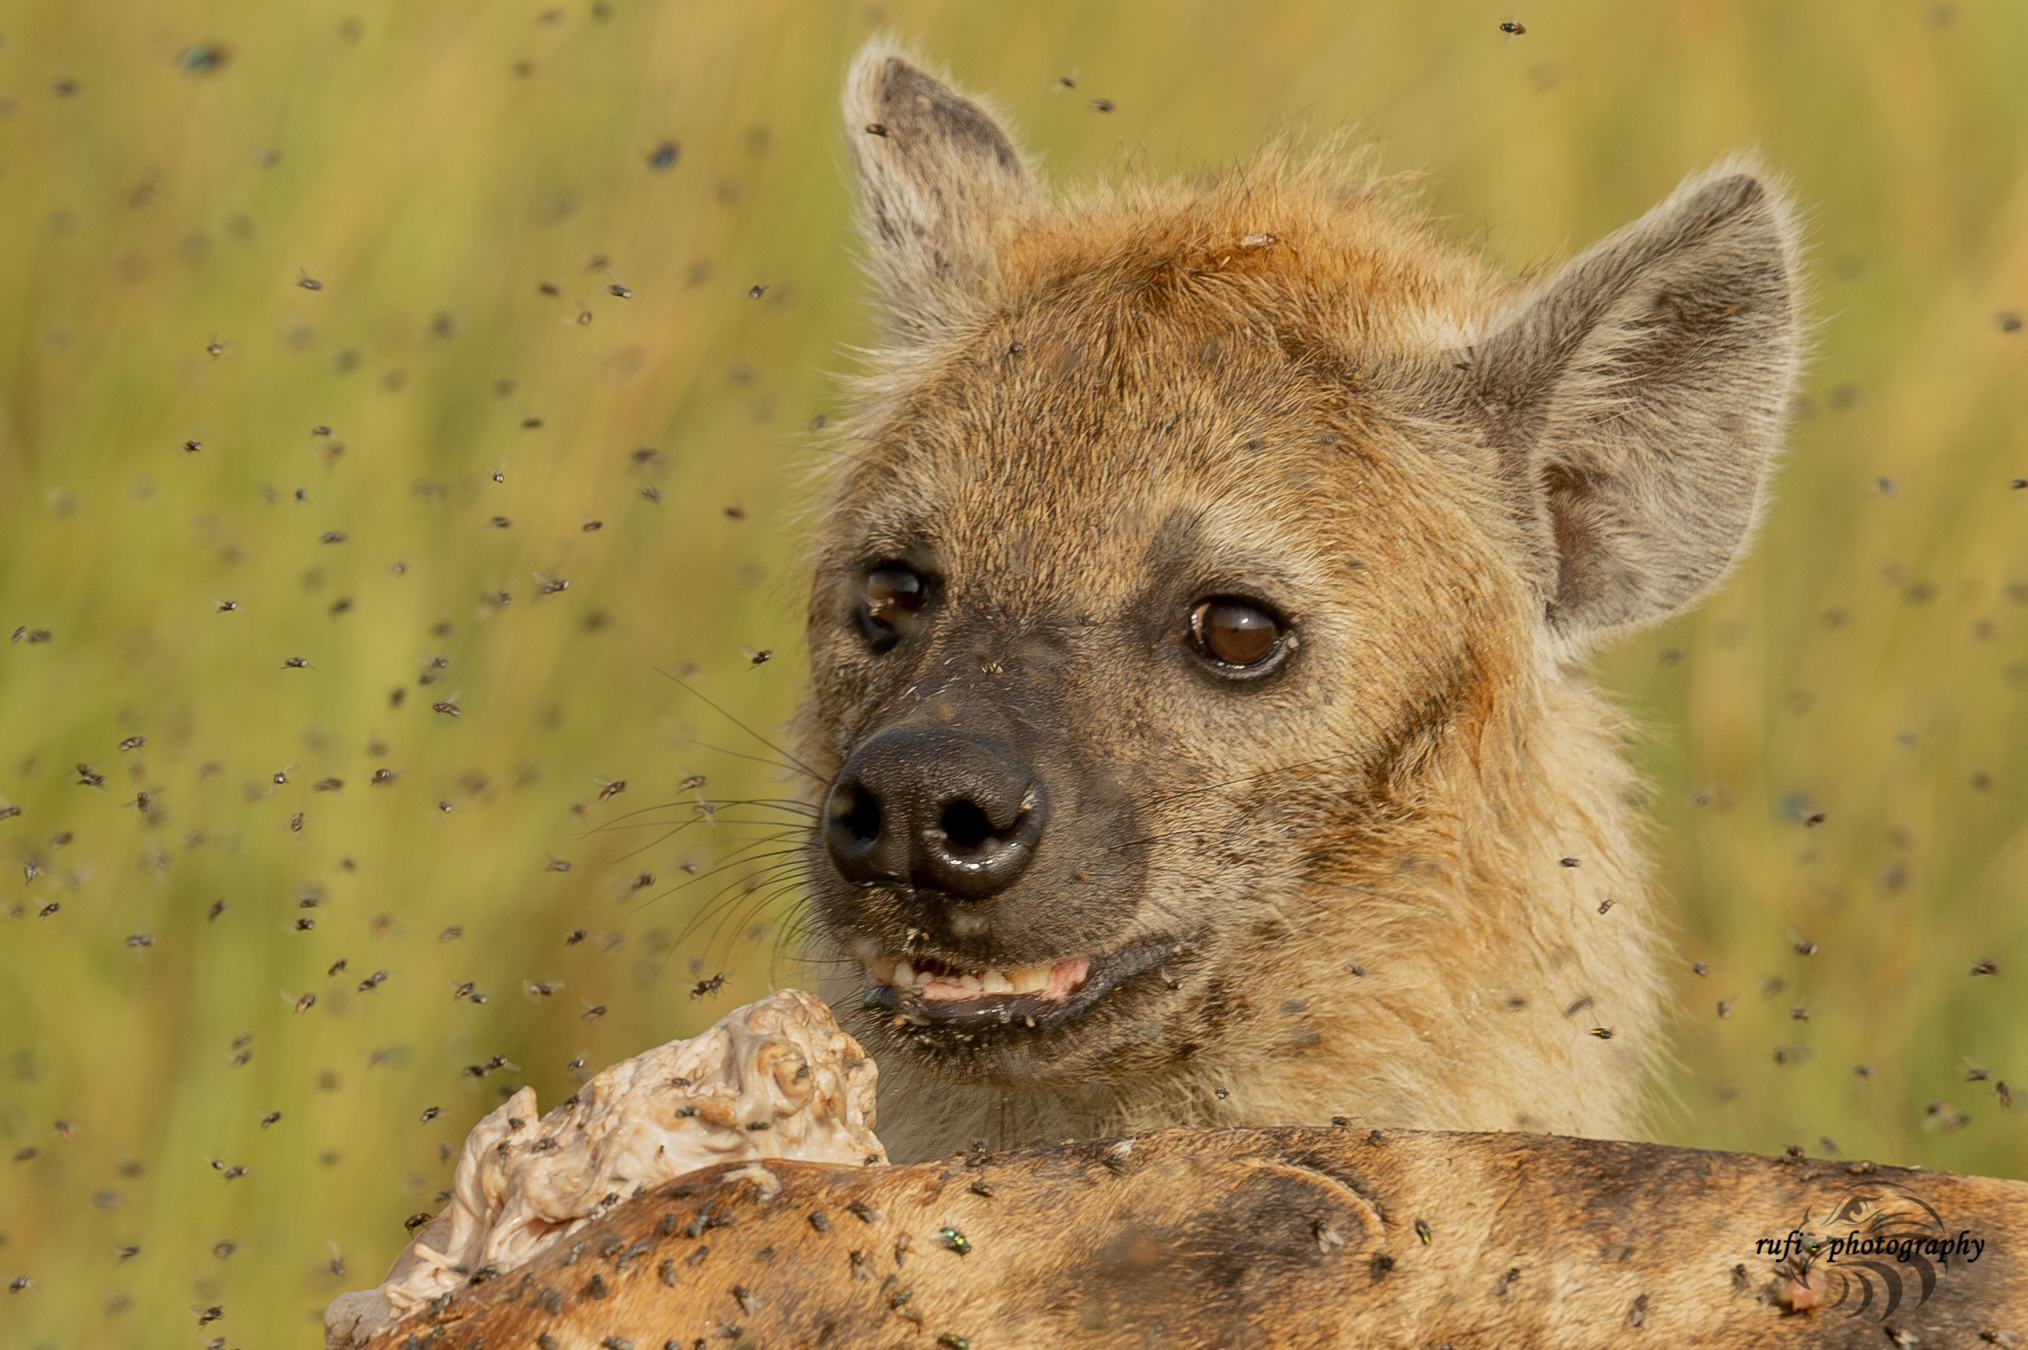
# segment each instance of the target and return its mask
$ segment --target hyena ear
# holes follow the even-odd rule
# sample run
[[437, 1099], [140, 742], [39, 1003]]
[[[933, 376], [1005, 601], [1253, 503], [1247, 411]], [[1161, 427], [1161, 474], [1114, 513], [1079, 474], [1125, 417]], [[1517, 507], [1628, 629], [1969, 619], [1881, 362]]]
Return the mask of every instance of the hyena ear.
[[961, 321], [989, 293], [997, 272], [995, 244], [1005, 227], [1027, 215], [1038, 199], [1027, 169], [1012, 140], [986, 111], [913, 65], [885, 41], [876, 39], [861, 50], [848, 73], [843, 99], [845, 128], [856, 171], [860, 222], [870, 266], [903, 341], [925, 340]]
[[1524, 530], [1525, 565], [1541, 592], [1550, 626], [1567, 637], [1654, 620], [1688, 604], [1720, 578], [1741, 550], [1756, 520], [1766, 471], [1782, 432], [1801, 347], [1796, 295], [1797, 231], [1787, 204], [1752, 166], [1734, 161], [1686, 180], [1662, 205], [1561, 268], [1493, 321], [1488, 336], [1458, 360], [1483, 434], [1497, 455]]

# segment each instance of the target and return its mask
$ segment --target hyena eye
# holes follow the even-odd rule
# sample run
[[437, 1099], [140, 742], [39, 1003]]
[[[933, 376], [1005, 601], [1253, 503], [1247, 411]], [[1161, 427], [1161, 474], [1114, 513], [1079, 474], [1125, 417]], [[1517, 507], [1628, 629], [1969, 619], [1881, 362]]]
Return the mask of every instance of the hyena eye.
[[898, 562], [884, 562], [869, 570], [864, 581], [859, 623], [875, 652], [885, 652], [899, 640], [910, 617], [922, 608], [928, 589], [924, 578], [906, 565]]
[[1191, 613], [1191, 640], [1201, 653], [1223, 666], [1243, 668], [1260, 667], [1281, 650], [1282, 625], [1275, 616], [1249, 601], [1233, 597], [1212, 597], [1199, 602]]

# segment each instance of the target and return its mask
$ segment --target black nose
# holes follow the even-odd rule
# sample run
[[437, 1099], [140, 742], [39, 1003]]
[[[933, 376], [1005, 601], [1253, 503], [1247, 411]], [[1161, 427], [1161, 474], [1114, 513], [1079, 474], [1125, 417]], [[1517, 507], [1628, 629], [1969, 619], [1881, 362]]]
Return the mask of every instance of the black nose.
[[1045, 820], [1045, 795], [1042, 783], [999, 744], [977, 737], [892, 727], [871, 737], [849, 758], [829, 790], [826, 808], [826, 843], [835, 867], [844, 878], [857, 884], [903, 883], [961, 900], [987, 900], [1011, 885], [1030, 863]]

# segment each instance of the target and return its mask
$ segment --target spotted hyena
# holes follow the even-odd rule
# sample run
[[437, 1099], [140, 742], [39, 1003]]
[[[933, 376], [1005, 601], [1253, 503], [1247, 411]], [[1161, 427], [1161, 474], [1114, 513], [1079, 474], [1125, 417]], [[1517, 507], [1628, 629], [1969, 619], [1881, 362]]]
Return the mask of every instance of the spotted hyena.
[[878, 43], [853, 64], [843, 99], [868, 263], [885, 311], [884, 335], [843, 436], [815, 539], [808, 630], [814, 679], [799, 722], [806, 760], [827, 782], [811, 847], [813, 925], [883, 1077], [882, 1121], [898, 1157], [1143, 1128], [1317, 1122], [1636, 1135], [1665, 1032], [1664, 920], [1652, 898], [1623, 720], [1581, 671], [1599, 641], [1682, 609], [1722, 577], [1752, 531], [1798, 363], [1795, 224], [1778, 189], [1742, 160], [1693, 175], [1655, 210], [1551, 273], [1515, 279], [1447, 240], [1397, 184], [1337, 148], [1304, 157], [1274, 146], [1226, 177], [1046, 192], [1008, 133], [980, 106]]

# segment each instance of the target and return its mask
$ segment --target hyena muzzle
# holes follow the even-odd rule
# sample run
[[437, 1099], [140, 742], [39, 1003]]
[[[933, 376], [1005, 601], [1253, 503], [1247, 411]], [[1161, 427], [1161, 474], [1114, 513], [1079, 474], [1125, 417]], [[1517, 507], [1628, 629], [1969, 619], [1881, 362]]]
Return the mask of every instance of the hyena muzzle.
[[1650, 898], [1624, 725], [1579, 669], [1597, 640], [1678, 611], [1718, 581], [1750, 535], [1798, 364], [1794, 224], [1779, 192], [1745, 161], [1693, 176], [1653, 212], [1550, 274], [1513, 280], [1443, 239], [1402, 190], [1335, 146], [1303, 159], [1275, 146], [1226, 176], [1046, 196], [1011, 139], [982, 107], [876, 43], [852, 67], [844, 100], [869, 265], [886, 310], [885, 334], [840, 437], [815, 542], [808, 627], [813, 679], [799, 724], [806, 760], [827, 782], [810, 848], [812, 921], [839, 1006], [883, 1065], [883, 1128], [898, 1157], [1172, 1124], [1345, 1123], [1636, 1135], [1665, 1034], [1664, 923]]

